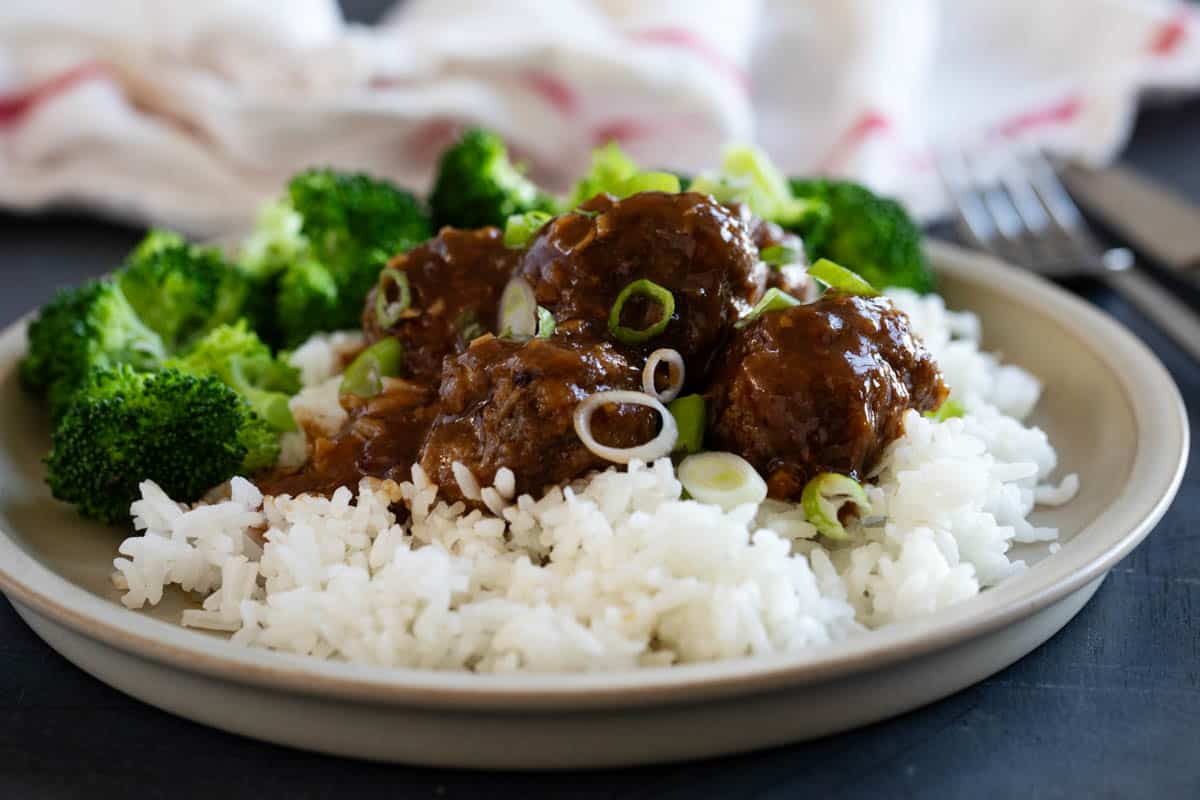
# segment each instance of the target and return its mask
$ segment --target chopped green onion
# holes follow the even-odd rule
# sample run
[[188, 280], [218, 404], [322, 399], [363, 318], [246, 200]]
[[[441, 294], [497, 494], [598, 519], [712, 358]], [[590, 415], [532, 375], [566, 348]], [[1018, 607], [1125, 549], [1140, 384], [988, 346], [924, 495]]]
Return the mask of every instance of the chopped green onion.
[[549, 213], [542, 211], [531, 211], [526, 213], [511, 215], [506, 219], [503, 242], [506, 247], [513, 248], [520, 248], [525, 246], [534, 236], [552, 217]]
[[537, 327], [535, 337], [544, 339], [549, 338], [554, 334], [556, 328], [556, 320], [552, 313], [547, 309], [539, 305], [537, 308]]
[[537, 333], [538, 325], [537, 303], [532, 286], [525, 279], [518, 276], [513, 278], [506, 284], [500, 299], [498, 318], [498, 328], [501, 338], [524, 340], [532, 337]]
[[881, 293], [858, 274], [827, 259], [821, 258], [808, 269], [808, 274], [835, 290], [850, 294], [873, 297]]
[[759, 254], [760, 260], [772, 266], [778, 267], [796, 263], [800, 260], [800, 253], [797, 249], [788, 247], [781, 245], [774, 245], [761, 250]]
[[860, 511], [869, 511], [870, 504], [864, 488], [855, 480], [847, 476], [835, 473], [822, 473], [809, 481], [802, 490], [801, 504], [803, 512], [808, 521], [816, 527], [819, 533], [831, 539], [847, 539], [848, 534], [839, 518], [839, 513], [842, 507], [849, 503], [857, 506]]
[[[412, 304], [412, 295], [408, 278], [406, 273], [393, 267], [387, 267], [381, 272], [376, 293], [374, 312], [378, 326], [384, 329], [389, 328], [401, 319]], [[393, 301], [388, 298], [389, 284], [396, 285], [399, 295], [397, 299]]]
[[463, 341], [468, 343], [482, 335], [487, 331], [479, 320], [477, 312], [471, 308], [462, 312], [456, 319], [454, 323], [455, 328], [459, 336]]
[[678, 193], [682, 190], [678, 176], [665, 172], [643, 172], [635, 175], [623, 181], [617, 193], [622, 198], [643, 192], [655, 191], [670, 193]]
[[706, 406], [704, 396], [699, 394], [694, 394], [676, 398], [668, 404], [668, 409], [675, 419], [679, 434], [674, 451], [688, 454], [698, 453], [702, 448], [706, 423]]
[[725, 452], [706, 452], [687, 456], [678, 466], [677, 475], [685, 490], [695, 499], [703, 503], [715, 504], [727, 511], [747, 503], [760, 503], [767, 497], [767, 485], [751, 464], [736, 454]]
[[[625, 286], [618, 295], [610, 312], [608, 324], [610, 333], [619, 341], [628, 345], [643, 343], [661, 334], [669, 324], [675, 310], [675, 302], [673, 294], [663, 286], [646, 279], [639, 279]], [[621, 325], [621, 316], [625, 304], [633, 295], [641, 295], [657, 303], [661, 308], [660, 318], [648, 327], [640, 330]]]
[[948, 398], [935, 410], [924, 412], [925, 417], [937, 422], [942, 422], [948, 419], [961, 417], [965, 415], [966, 411], [965, 407], [958, 401], [952, 398]]
[[390, 336], [377, 342], [360, 353], [344, 371], [339, 394], [351, 394], [361, 397], [373, 397], [382, 392], [384, 377], [396, 377], [400, 374], [404, 361], [404, 348], [400, 341]]
[[768, 312], [780, 311], [794, 306], [801, 305], [801, 301], [774, 287], [767, 290], [759, 301], [747, 315], [738, 320], [735, 324], [735, 328], [741, 329], [755, 322], [764, 314]]

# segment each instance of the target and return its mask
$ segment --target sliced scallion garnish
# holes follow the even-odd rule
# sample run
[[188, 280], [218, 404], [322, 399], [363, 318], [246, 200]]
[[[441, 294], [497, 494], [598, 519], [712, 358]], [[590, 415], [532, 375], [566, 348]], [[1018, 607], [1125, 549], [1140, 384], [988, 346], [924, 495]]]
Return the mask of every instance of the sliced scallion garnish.
[[692, 394], [674, 399], [668, 405], [668, 409], [675, 419], [679, 434], [674, 451], [686, 454], [698, 453], [702, 448], [706, 424], [706, 406], [704, 396], [699, 394]]
[[665, 172], [644, 172], [636, 174], [622, 182], [619, 192], [621, 199], [638, 193], [652, 191], [671, 193], [680, 193], [681, 185], [678, 176]]
[[760, 260], [769, 265], [779, 267], [796, 263], [800, 260], [800, 252], [795, 248], [788, 247], [783, 245], [774, 245], [762, 249], [759, 254]]
[[520, 248], [525, 246], [534, 236], [552, 217], [549, 213], [542, 211], [531, 211], [526, 213], [511, 215], [506, 219], [503, 240], [506, 247], [513, 248]]
[[537, 319], [536, 338], [540, 338], [544, 339], [549, 338], [553, 335], [556, 329], [556, 320], [552, 313], [547, 309], [539, 305], [537, 308]]
[[[662, 333], [670, 322], [675, 310], [675, 300], [671, 291], [658, 284], [646, 279], [639, 279], [625, 286], [618, 295], [610, 311], [608, 326], [610, 333], [619, 341], [628, 345], [640, 344], [650, 340]], [[635, 329], [621, 325], [621, 317], [625, 304], [635, 295], [644, 296], [660, 306], [660, 316], [658, 320], [644, 329]]]
[[[411, 289], [406, 272], [392, 267], [386, 267], [380, 274], [376, 294], [374, 310], [378, 326], [384, 329], [389, 328], [401, 319], [406, 311], [411, 307], [412, 299]], [[394, 301], [389, 298], [389, 289], [392, 285], [396, 287], [397, 297]]]
[[767, 497], [767, 487], [765, 482], [750, 463], [736, 454], [725, 452], [707, 452], [687, 456], [678, 466], [677, 475], [685, 490], [695, 499], [701, 502], [717, 505], [727, 511], [747, 503], [760, 503]]
[[948, 398], [935, 410], [924, 412], [925, 417], [937, 422], [942, 422], [948, 419], [961, 417], [965, 415], [966, 411], [965, 407], [958, 401], [952, 398]]
[[340, 388], [340, 394], [351, 394], [361, 397], [373, 397], [382, 392], [383, 378], [399, 376], [404, 364], [404, 347], [400, 341], [390, 336], [377, 342], [361, 352], [344, 371]]
[[538, 327], [537, 303], [532, 286], [524, 278], [514, 277], [506, 284], [500, 299], [498, 317], [498, 328], [500, 337], [521, 340], [529, 339], [537, 333]]
[[845, 475], [834, 473], [822, 473], [811, 479], [804, 487], [801, 498], [801, 506], [806, 519], [817, 528], [818, 532], [831, 539], [847, 539], [848, 535], [839, 517], [840, 510], [848, 503], [855, 505], [861, 511], [869, 511], [870, 504], [864, 488], [855, 480]]
[[858, 274], [827, 259], [820, 259], [808, 269], [808, 274], [832, 289], [849, 294], [872, 297], [877, 296], [881, 293]]
[[801, 304], [801, 301], [774, 287], [767, 290], [759, 301], [747, 315], [738, 320], [735, 324], [735, 328], [741, 329], [755, 322], [765, 313], [783, 310]]

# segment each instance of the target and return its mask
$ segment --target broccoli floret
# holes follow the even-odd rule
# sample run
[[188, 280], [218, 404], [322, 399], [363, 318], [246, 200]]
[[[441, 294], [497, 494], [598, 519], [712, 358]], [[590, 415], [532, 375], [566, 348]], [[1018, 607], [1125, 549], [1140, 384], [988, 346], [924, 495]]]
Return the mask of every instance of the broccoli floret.
[[859, 184], [847, 181], [815, 179], [792, 179], [789, 184], [795, 197], [817, 201], [829, 208], [828, 217], [801, 220], [789, 227], [803, 239], [809, 259], [826, 258], [849, 267], [876, 287], [906, 287], [922, 293], [934, 290], [934, 279], [922, 247], [922, 232], [901, 205], [892, 199], [878, 196]]
[[239, 260], [244, 274], [250, 277], [257, 293], [274, 298], [271, 326], [258, 325], [287, 346], [298, 345], [314, 332], [358, 327], [364, 299], [388, 259], [426, 240], [431, 234], [429, 218], [414, 196], [388, 182], [362, 175], [319, 169], [299, 173], [290, 181], [286, 197], [265, 206]]
[[430, 198], [430, 203], [436, 227], [449, 226], [461, 228], [502, 227], [509, 216], [534, 211], [557, 212], [558, 203], [555, 198], [543, 192], [512, 163], [503, 140], [493, 132], [477, 129], [465, 131], [461, 139], [442, 154]]
[[117, 273], [118, 284], [131, 305], [146, 325], [161, 336], [169, 351], [174, 352], [186, 346], [212, 328], [236, 320], [243, 314], [250, 288], [245, 278], [226, 261], [218, 249], [190, 244], [174, 233], [156, 230], [150, 232], [129, 257], [124, 268]]
[[198, 375], [213, 374], [245, 399], [251, 409], [276, 432], [295, 430], [295, 423], [288, 406], [289, 398], [300, 389], [299, 371], [282, 359], [274, 357], [268, 347], [243, 321], [215, 328], [193, 346], [186, 355], [168, 361], [165, 366]]
[[267, 454], [251, 451], [247, 445], [259, 448], [273, 441], [277, 453], [277, 436], [247, 410], [243, 399], [214, 376], [192, 376], [170, 368], [145, 374], [122, 365], [112, 370], [93, 370], [54, 430], [47, 466], [47, 481], [55, 497], [76, 504], [83, 515], [109, 522], [128, 520], [130, 503], [139, 496], [138, 483], [151, 478], [173, 498], [187, 502], [199, 499], [208, 489], [246, 469], [248, 464], [262, 464]]
[[143, 324], [115, 282], [108, 280], [95, 280], [74, 288], [60, 290], [29, 325], [27, 354], [21, 364], [21, 375], [26, 386], [48, 399], [52, 416], [57, 417], [64, 411], [76, 389], [82, 384], [89, 370], [95, 367], [108, 368], [126, 364], [140, 370], [156, 369], [166, 357], [164, 345], [159, 336]]

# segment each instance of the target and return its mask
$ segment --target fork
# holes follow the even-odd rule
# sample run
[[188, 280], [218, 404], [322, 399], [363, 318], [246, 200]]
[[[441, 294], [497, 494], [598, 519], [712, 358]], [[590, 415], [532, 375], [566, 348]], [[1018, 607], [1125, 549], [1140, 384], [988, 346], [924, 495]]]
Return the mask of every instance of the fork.
[[1122, 295], [1167, 333], [1199, 363], [1200, 359], [1200, 315], [1136, 267], [1133, 253], [1125, 247], [1103, 249], [1065, 188], [1048, 158], [1039, 150], [1029, 149], [1002, 151], [989, 166], [962, 148], [937, 151], [934, 164], [954, 205], [959, 231], [970, 245], [1049, 278], [1096, 276]]

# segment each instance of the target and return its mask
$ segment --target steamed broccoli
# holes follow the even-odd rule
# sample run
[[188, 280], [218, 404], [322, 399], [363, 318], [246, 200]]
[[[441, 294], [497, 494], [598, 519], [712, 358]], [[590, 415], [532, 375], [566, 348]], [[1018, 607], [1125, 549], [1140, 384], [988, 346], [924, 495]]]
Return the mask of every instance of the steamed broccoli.
[[42, 308], [28, 329], [28, 351], [21, 364], [21, 375], [26, 386], [48, 399], [52, 417], [56, 417], [64, 411], [73, 393], [83, 382], [92, 367], [113, 367], [125, 363], [137, 369], [146, 370], [157, 368], [166, 356], [164, 345], [159, 336], [143, 324], [115, 282], [108, 280], [96, 280], [75, 288], [60, 290], [52, 300]]
[[238, 319], [244, 312], [250, 288], [245, 278], [225, 260], [219, 249], [189, 244], [175, 233], [153, 229], [130, 255], [126, 264], [116, 275], [121, 290], [144, 323], [162, 337], [169, 351], [181, 349], [212, 328]]
[[46, 459], [48, 483], [55, 498], [76, 504], [82, 514], [110, 523], [128, 519], [130, 503], [139, 496], [138, 483], [151, 478], [170, 496], [185, 503], [199, 499], [207, 490], [238, 473], [273, 461], [278, 449], [277, 435], [247, 409], [243, 399], [214, 376], [199, 377], [168, 369], [144, 374], [122, 365], [113, 370], [94, 370], [90, 375], [53, 431], [52, 448]]
[[246, 400], [250, 408], [276, 432], [295, 430], [295, 424], [288, 406], [289, 397], [300, 390], [299, 371], [281, 359], [274, 357], [268, 347], [243, 321], [215, 328], [199, 341], [184, 356], [167, 361], [165, 366], [196, 375], [213, 374]]
[[258, 291], [274, 297], [272, 325], [267, 326], [287, 347], [297, 345], [314, 332], [358, 327], [364, 299], [389, 258], [426, 240], [431, 234], [429, 219], [414, 196], [390, 183], [359, 174], [342, 173], [329, 169], [313, 169], [292, 177], [285, 197], [263, 208], [256, 228], [242, 252], [241, 267]]
[[461, 139], [442, 154], [430, 198], [430, 203], [436, 227], [478, 228], [488, 226], [503, 226], [508, 216], [533, 211], [555, 212], [558, 205], [556, 199], [542, 191], [511, 162], [503, 139], [490, 131], [472, 129], [465, 132]]
[[879, 287], [905, 287], [924, 293], [934, 289], [934, 280], [922, 247], [922, 232], [899, 203], [889, 198], [881, 197], [862, 186], [848, 181], [815, 179], [791, 179], [791, 191], [796, 197], [821, 203], [829, 208], [828, 217], [803, 219], [787, 227], [802, 237], [810, 260], [825, 258], [848, 266], [872, 284]]

